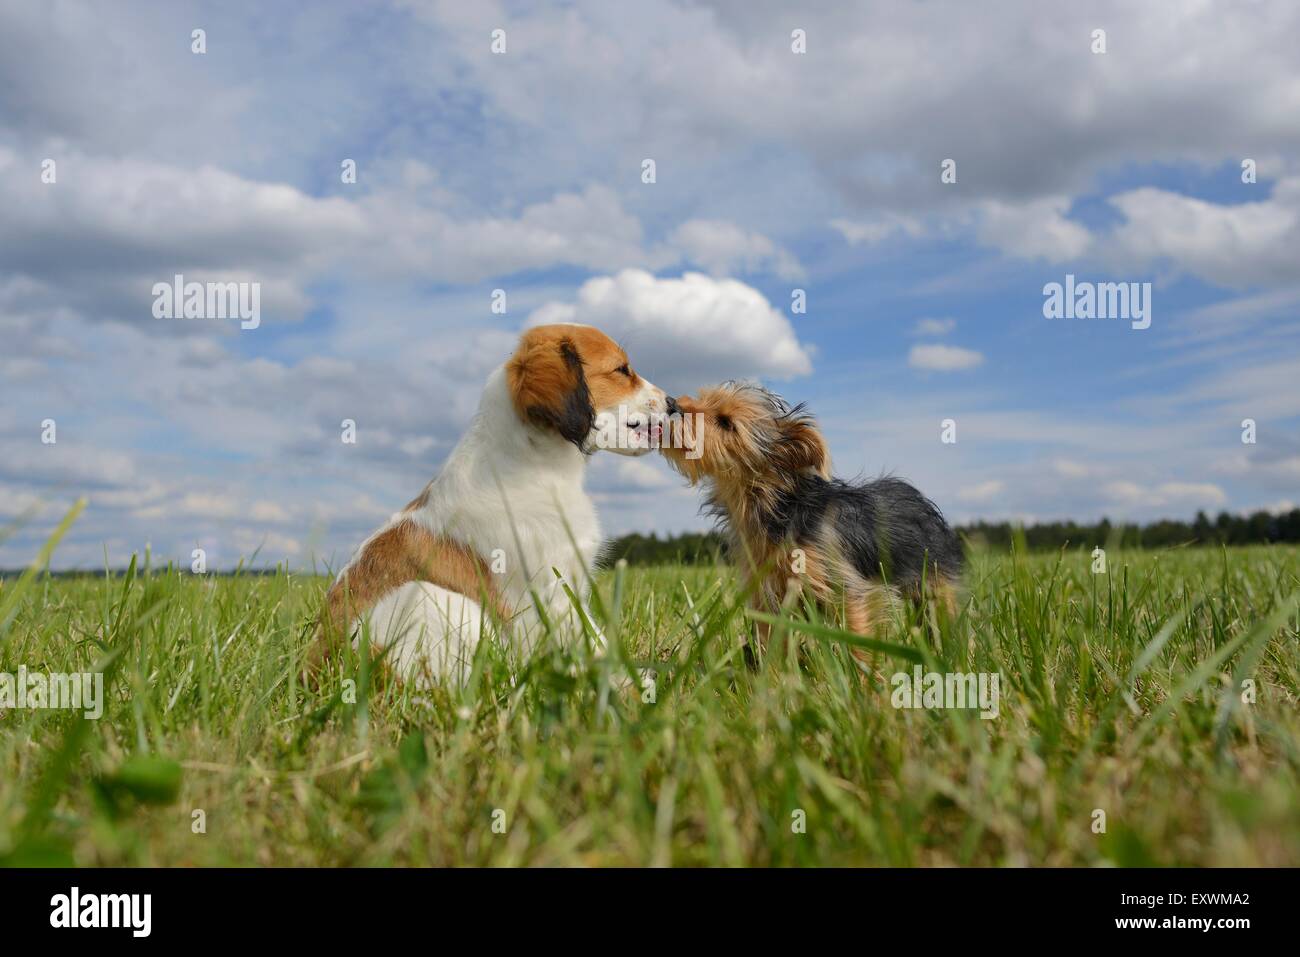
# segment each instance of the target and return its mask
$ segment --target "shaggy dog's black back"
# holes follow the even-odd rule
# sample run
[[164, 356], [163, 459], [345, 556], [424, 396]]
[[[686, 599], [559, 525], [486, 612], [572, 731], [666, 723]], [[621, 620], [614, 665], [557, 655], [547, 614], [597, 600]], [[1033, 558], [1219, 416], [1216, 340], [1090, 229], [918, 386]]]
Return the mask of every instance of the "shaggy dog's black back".
[[837, 479], [827, 480], [817, 475], [800, 475], [793, 489], [780, 495], [775, 509], [764, 517], [765, 528], [773, 540], [812, 544], [823, 522], [830, 519], [845, 555], [865, 578], [878, 580], [883, 576], [887, 582], [905, 589], [919, 588], [923, 573], [932, 581], [936, 573], [949, 580], [959, 577], [964, 562], [960, 542], [936, 505], [905, 480], [888, 477], [856, 485]]

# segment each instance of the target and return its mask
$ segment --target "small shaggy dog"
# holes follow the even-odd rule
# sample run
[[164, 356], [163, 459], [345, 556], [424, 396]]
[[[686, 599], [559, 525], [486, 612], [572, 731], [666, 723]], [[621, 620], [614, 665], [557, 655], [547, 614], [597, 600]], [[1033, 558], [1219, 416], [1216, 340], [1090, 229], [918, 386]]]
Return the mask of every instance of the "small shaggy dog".
[[854, 485], [831, 477], [827, 446], [812, 417], [800, 405], [792, 408], [780, 397], [756, 385], [730, 382], [675, 399], [671, 439], [661, 449], [667, 460], [693, 484], [707, 483], [707, 509], [719, 518], [737, 560], [745, 564], [758, 606], [775, 613], [792, 587], [803, 589], [828, 609], [842, 608], [848, 628], [862, 635], [870, 632], [892, 603], [902, 597], [921, 600], [923, 590], [955, 611], [955, 584], [963, 566], [960, 542], [936, 506], [907, 482], [891, 477]]

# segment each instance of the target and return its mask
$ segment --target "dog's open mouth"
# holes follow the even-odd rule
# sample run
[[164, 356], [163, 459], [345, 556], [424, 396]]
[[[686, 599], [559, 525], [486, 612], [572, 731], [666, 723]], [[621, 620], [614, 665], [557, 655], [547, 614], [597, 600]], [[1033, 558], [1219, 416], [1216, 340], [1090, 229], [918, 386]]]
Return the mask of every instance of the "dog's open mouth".
[[629, 429], [627, 433], [627, 444], [629, 448], [637, 450], [648, 450], [658, 448], [662, 439], [662, 429], [657, 426], [643, 426], [633, 429]]
[[639, 449], [656, 449], [662, 445], [665, 434], [665, 428], [663, 423], [656, 421], [628, 428], [627, 432], [631, 447]]

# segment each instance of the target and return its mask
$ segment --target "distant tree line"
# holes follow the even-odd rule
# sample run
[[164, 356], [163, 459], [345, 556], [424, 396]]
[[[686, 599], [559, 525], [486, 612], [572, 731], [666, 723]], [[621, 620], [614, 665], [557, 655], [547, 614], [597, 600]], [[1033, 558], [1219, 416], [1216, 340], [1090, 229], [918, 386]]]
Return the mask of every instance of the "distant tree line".
[[653, 532], [648, 535], [637, 533], [625, 535], [611, 542], [602, 555], [604, 565], [613, 565], [618, 559], [625, 559], [633, 565], [684, 564], [710, 564], [715, 562], [724, 549], [723, 538], [716, 532], [711, 531], [704, 533], [688, 533], [660, 538]]
[[[1115, 524], [1104, 518], [1099, 523], [1082, 525], [1072, 522], [1039, 523], [1023, 528], [1026, 543], [1030, 549], [1056, 549], [1066, 545], [1117, 545], [1121, 547], [1158, 548], [1189, 544], [1212, 545], [1233, 545], [1287, 542], [1300, 544], [1300, 508], [1277, 514], [1261, 511], [1246, 515], [1233, 515], [1223, 511], [1214, 519], [1199, 511], [1194, 521], [1161, 520], [1145, 525], [1123, 523]], [[1010, 546], [1014, 528], [1008, 523], [976, 522], [958, 530], [973, 542], [982, 542], [994, 547]]]
[[[1017, 531], [1022, 530], [1026, 544], [1030, 550], [1054, 550], [1066, 546], [1094, 546], [1160, 548], [1181, 545], [1234, 545], [1276, 543], [1300, 543], [1300, 508], [1277, 514], [1261, 511], [1246, 515], [1233, 515], [1223, 511], [1214, 520], [1201, 511], [1192, 522], [1163, 520], [1143, 525], [1110, 522], [1107, 518], [1092, 524], [1069, 522], [1038, 523], [1020, 528], [1007, 522], [991, 523], [981, 521], [957, 528], [958, 534], [972, 543], [998, 549], [1008, 549]], [[622, 558], [634, 565], [678, 564], [706, 564], [715, 562], [724, 551], [723, 539], [715, 531], [663, 537], [633, 533], [616, 539], [605, 552], [605, 562], [609, 565]]]

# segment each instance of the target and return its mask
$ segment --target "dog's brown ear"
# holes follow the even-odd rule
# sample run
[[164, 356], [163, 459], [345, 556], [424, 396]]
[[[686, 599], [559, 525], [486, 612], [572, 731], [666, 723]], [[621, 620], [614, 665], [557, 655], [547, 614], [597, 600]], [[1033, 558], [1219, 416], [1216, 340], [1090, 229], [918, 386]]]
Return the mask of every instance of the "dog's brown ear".
[[517, 414], [524, 420], [538, 427], [553, 430], [585, 452], [585, 443], [595, 423], [595, 414], [584, 373], [580, 354], [571, 338], [547, 334], [548, 330], [539, 329], [525, 334], [506, 368], [507, 384]]
[[777, 453], [785, 470], [795, 472], [809, 470], [826, 479], [831, 477], [829, 452], [826, 442], [811, 417], [801, 414], [801, 406], [781, 424], [781, 436], [777, 446]]

